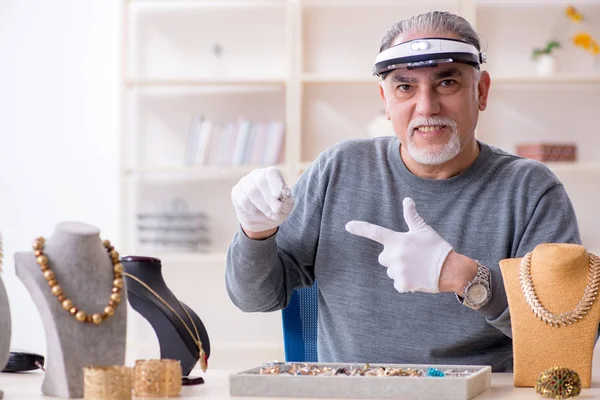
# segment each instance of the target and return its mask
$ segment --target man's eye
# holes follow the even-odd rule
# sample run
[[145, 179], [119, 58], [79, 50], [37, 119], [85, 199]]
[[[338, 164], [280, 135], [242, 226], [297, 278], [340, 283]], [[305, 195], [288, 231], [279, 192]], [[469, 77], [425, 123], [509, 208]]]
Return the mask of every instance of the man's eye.
[[456, 83], [456, 81], [451, 79], [447, 79], [440, 82], [440, 85], [445, 87], [449, 87], [455, 85]]
[[410, 90], [411, 89], [411, 85], [407, 84], [402, 84], [397, 87], [398, 90], [405, 92]]

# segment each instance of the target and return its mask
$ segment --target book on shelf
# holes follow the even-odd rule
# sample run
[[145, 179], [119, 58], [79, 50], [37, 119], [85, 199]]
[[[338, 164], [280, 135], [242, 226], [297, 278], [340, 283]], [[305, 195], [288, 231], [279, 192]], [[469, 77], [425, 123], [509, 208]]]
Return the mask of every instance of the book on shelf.
[[270, 165], [280, 163], [281, 159], [285, 133], [283, 123], [277, 120], [269, 121], [252, 121], [242, 117], [223, 123], [212, 121], [202, 116], [194, 116], [189, 129], [184, 158], [184, 165]]

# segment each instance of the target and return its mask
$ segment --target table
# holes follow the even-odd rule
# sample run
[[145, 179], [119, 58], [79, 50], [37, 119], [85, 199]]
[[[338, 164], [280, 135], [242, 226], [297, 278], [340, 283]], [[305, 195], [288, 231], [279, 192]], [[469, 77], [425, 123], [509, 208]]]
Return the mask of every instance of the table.
[[[221, 400], [225, 399], [242, 400], [271, 400], [275, 398], [245, 397], [234, 397], [229, 395], [228, 377], [230, 373], [238, 371], [220, 370], [209, 370], [204, 376], [206, 381], [204, 385], [190, 386], [183, 386], [181, 394], [182, 398], [209, 400]], [[43, 372], [36, 371], [27, 373], [0, 373], [0, 389], [4, 391], [4, 399], [30, 400], [51, 399], [57, 398], [41, 395], [41, 386], [43, 379]], [[477, 400], [492, 400], [499, 399], [522, 400], [532, 399], [537, 400], [544, 400], [542, 396], [536, 394], [534, 388], [514, 388], [512, 374], [504, 373], [492, 373], [492, 388], [474, 398]], [[600, 399], [600, 380], [597, 378], [590, 389], [583, 389], [581, 395], [575, 399]], [[292, 398], [296, 400], [306, 400], [308, 399]]]

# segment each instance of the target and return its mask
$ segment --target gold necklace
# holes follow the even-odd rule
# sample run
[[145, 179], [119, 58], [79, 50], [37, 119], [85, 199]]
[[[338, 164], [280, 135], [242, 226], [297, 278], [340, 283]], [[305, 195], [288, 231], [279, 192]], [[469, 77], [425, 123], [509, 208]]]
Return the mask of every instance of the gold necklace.
[[519, 275], [521, 288], [525, 296], [525, 299], [529, 307], [538, 318], [544, 322], [554, 327], [566, 326], [582, 319], [590, 309], [596, 297], [600, 278], [600, 258], [589, 252], [589, 270], [588, 281], [582, 297], [573, 309], [560, 314], [554, 314], [545, 309], [539, 300], [534, 289], [530, 269], [532, 253], [530, 252], [525, 255], [521, 261]]
[[163, 304], [172, 312], [173, 312], [184, 326], [187, 331], [198, 348], [199, 352], [200, 364], [203, 371], [206, 372], [207, 368], [207, 357], [204, 351], [201, 339], [197, 327], [192, 318], [180, 301], [177, 298], [176, 300], [190, 321], [194, 329], [195, 335], [192, 332], [188, 325], [172, 306], [167, 302], [155, 291], [147, 284], [137, 277], [127, 272], [123, 272], [124, 275], [134, 280], [144, 287]]
[[104, 240], [103, 244], [108, 253], [113, 265], [113, 287], [108, 304], [104, 309], [102, 313], [97, 313], [89, 314], [75, 306], [71, 300], [67, 298], [57, 281], [54, 273], [50, 268], [48, 264], [48, 257], [43, 253], [45, 241], [45, 237], [37, 237], [34, 241], [32, 246], [34, 250], [36, 258], [36, 262], [40, 265], [41, 270], [50, 287], [52, 292], [57, 298], [64, 308], [80, 322], [99, 324], [113, 316], [118, 305], [121, 299], [120, 292], [124, 284], [122, 277], [123, 267], [119, 260], [119, 254], [113, 247], [108, 240]]

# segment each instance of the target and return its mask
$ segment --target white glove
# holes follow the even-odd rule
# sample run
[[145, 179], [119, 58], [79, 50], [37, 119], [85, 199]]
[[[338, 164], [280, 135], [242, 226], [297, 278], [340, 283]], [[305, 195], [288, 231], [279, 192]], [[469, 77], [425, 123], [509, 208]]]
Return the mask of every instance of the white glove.
[[398, 292], [419, 292], [439, 293], [439, 279], [442, 266], [452, 247], [432, 228], [426, 224], [417, 212], [414, 201], [410, 198], [405, 198], [403, 202], [404, 218], [409, 228], [409, 232], [398, 232], [363, 221], [351, 221], [346, 224], [346, 231], [370, 239], [382, 244], [384, 248], [378, 258], [379, 263], [387, 268], [387, 275], [394, 280], [394, 286]]
[[281, 198], [283, 189], [287, 187], [279, 170], [274, 167], [266, 167], [268, 168], [256, 169], [241, 179], [233, 188], [231, 194], [233, 204], [236, 212], [237, 218], [242, 227], [246, 230], [254, 232], [260, 232], [272, 229], [278, 227], [287, 217], [293, 208], [294, 202], [293, 197]]

